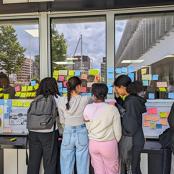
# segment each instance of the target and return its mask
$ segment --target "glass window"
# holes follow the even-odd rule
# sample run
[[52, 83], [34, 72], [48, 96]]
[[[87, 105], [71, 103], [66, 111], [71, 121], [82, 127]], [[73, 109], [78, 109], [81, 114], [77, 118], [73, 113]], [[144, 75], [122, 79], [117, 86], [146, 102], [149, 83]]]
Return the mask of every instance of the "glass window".
[[22, 20], [18, 21], [0, 21], [0, 134], [10, 133], [11, 134], [23, 134], [27, 133], [26, 124], [28, 107], [30, 106], [31, 100], [27, 99], [33, 99], [36, 95], [36, 91], [39, 85], [40, 75], [40, 67], [39, 44], [39, 29], [37, 21], [25, 21]]
[[61, 18], [52, 19], [51, 32], [51, 49], [52, 69], [52, 73], [53, 77], [55, 77], [58, 82], [59, 90], [62, 94], [66, 95], [67, 92], [66, 85], [67, 80], [72, 76], [77, 76], [81, 77], [82, 81], [82, 93], [89, 94], [90, 96], [90, 90], [92, 83], [101, 81], [106, 83], [106, 34], [105, 17], [91, 17], [87, 18], [65, 18], [61, 19]]
[[10, 22], [0, 21], [0, 98], [3, 99], [29, 98], [35, 97], [35, 91], [38, 86], [40, 70], [39, 42], [39, 36], [38, 25], [37, 21], [18, 21]]

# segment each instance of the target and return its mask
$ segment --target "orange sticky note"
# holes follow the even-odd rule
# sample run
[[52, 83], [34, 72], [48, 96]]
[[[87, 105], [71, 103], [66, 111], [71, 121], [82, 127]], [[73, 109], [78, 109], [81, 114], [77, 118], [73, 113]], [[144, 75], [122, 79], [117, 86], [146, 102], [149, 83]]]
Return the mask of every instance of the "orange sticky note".
[[145, 121], [151, 121], [151, 116], [149, 115], [145, 115], [144, 118]]
[[150, 127], [150, 122], [148, 121], [144, 121], [144, 127]]
[[167, 126], [168, 122], [167, 124], [167, 119], [160, 119], [160, 124], [164, 125], [162, 126]]
[[159, 117], [155, 116], [156, 117], [151, 117], [151, 120], [155, 122], [159, 121]]

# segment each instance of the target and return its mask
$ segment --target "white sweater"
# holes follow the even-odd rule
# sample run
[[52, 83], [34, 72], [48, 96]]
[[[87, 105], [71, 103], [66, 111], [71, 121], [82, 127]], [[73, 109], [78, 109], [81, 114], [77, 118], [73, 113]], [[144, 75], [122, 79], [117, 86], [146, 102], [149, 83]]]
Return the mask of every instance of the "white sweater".
[[115, 106], [104, 103], [94, 103], [92, 104], [88, 104], [85, 109], [84, 112], [84, 118], [86, 121], [86, 127], [87, 125], [89, 139], [95, 140], [98, 141], [108, 141], [116, 139], [118, 143], [120, 139], [122, 134], [121, 124], [120, 115], [117, 108]]

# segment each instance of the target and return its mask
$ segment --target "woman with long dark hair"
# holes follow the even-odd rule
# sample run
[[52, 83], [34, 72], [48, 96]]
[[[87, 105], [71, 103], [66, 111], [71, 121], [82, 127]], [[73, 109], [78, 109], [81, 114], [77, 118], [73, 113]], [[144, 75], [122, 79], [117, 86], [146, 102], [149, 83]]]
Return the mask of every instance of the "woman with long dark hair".
[[86, 127], [84, 123], [83, 116], [83, 112], [86, 105], [93, 101], [92, 100], [91, 97], [83, 96], [80, 95], [81, 89], [81, 79], [75, 76], [69, 79], [67, 83], [67, 91], [68, 89], [67, 97], [61, 97], [58, 101], [59, 110], [60, 122], [64, 127], [63, 138], [61, 146], [61, 154], [60, 158], [61, 164], [61, 174], [72, 174], [74, 169], [75, 160], [76, 158], [76, 162], [77, 174], [89, 174], [89, 163], [88, 142], [88, 136]]
[[[55, 124], [49, 129], [45, 129], [37, 130], [33, 129], [29, 130], [29, 160], [27, 174], [39, 174], [40, 168], [41, 160], [43, 157], [43, 161], [44, 173], [47, 174], [57, 174], [58, 172], [58, 165], [57, 167], [58, 161], [58, 133], [58, 129], [56, 125]], [[45, 98], [46, 101], [50, 96], [54, 98], [55, 100], [55, 107], [56, 105], [56, 100], [58, 99], [59, 93], [57, 83], [55, 79], [50, 77], [43, 79], [40, 84], [37, 93], [36, 101], [39, 98]]]
[[114, 84], [116, 94], [123, 99], [123, 102], [120, 102], [125, 110], [125, 112], [122, 116], [122, 134], [123, 134], [122, 138], [120, 142], [120, 152], [122, 163], [122, 167], [121, 174], [126, 174], [128, 170], [133, 174], [141, 174], [140, 165], [140, 156], [142, 149], [143, 149], [145, 140], [144, 139], [144, 135], [142, 127], [142, 114], [147, 111], [146, 110], [145, 104], [146, 100], [140, 96], [139, 95], [138, 96], [136, 83], [132, 82], [130, 78], [126, 75], [120, 75], [119, 77], [115, 79]]

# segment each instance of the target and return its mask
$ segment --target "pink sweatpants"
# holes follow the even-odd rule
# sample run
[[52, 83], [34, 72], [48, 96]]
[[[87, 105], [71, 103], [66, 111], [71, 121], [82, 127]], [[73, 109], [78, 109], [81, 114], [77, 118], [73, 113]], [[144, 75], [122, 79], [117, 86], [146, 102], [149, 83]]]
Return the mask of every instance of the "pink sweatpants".
[[119, 174], [119, 162], [118, 149], [118, 145], [116, 140], [109, 141], [103, 142], [102, 142], [91, 140], [89, 142], [89, 150], [91, 157], [91, 162], [95, 172], [95, 174]]

